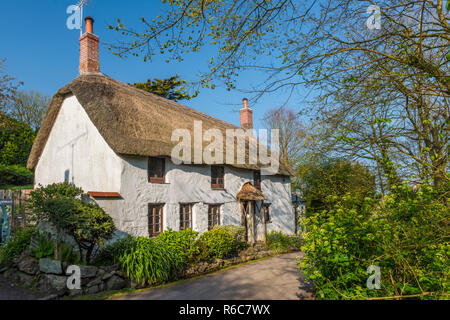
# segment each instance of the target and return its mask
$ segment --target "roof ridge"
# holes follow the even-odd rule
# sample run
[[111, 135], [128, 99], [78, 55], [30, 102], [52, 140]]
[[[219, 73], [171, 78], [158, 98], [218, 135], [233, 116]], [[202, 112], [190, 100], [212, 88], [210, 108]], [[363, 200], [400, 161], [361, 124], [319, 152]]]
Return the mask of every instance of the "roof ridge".
[[208, 119], [216, 122], [217, 121], [221, 123], [227, 127], [231, 127], [235, 129], [239, 129], [242, 128], [230, 123], [188, 106], [182, 104], [176, 101], [171, 100], [160, 96], [150, 92], [137, 88], [131, 85], [118, 80], [111, 77], [103, 73], [87, 73], [77, 77], [75, 80], [86, 77], [102, 77], [107, 79], [126, 89], [137, 92], [143, 95], [152, 97], [165, 103], [169, 104], [171, 107], [180, 108], [190, 112], [198, 116], [204, 117]]

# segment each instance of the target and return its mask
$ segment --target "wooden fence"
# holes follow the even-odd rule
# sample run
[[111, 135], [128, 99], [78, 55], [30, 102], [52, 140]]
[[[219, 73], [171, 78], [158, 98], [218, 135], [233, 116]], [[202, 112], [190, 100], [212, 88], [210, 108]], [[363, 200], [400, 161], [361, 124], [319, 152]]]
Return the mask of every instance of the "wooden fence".
[[10, 218], [11, 230], [13, 231], [20, 227], [24, 227], [27, 222], [27, 211], [25, 207], [25, 202], [29, 197], [31, 190], [0, 190], [0, 201], [7, 201], [12, 203], [11, 207], [10, 205], [11, 211]]

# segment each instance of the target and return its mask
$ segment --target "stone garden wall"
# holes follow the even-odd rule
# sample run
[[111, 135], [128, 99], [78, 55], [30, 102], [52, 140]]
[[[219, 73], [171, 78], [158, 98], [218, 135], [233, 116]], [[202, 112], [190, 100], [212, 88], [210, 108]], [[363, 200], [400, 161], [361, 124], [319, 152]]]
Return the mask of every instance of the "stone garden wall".
[[[15, 284], [48, 294], [50, 299], [56, 299], [65, 296], [74, 296], [99, 293], [103, 291], [118, 290], [126, 288], [138, 288], [138, 285], [126, 278], [124, 272], [120, 270], [120, 265], [104, 267], [86, 266], [80, 265], [81, 277], [81, 290], [69, 290], [67, 287], [67, 281], [70, 276], [65, 273], [69, 265], [50, 259], [37, 259], [24, 252], [14, 263], [10, 268], [1, 270], [0, 271], [4, 277]], [[257, 245], [254, 247], [240, 252], [238, 256], [226, 259], [218, 259], [208, 262], [200, 262], [179, 273], [180, 279], [193, 277], [217, 271], [230, 266], [266, 257], [276, 255], [277, 252], [269, 250], [264, 245]]]
[[119, 265], [104, 267], [86, 266], [80, 265], [81, 289], [68, 290], [67, 281], [71, 274], [66, 274], [68, 265], [59, 261], [46, 258], [42, 259], [36, 259], [24, 253], [14, 262], [14, 265], [5, 270], [1, 270], [5, 278], [18, 285], [45, 293], [54, 298], [62, 297], [66, 295], [73, 296], [85, 294], [94, 294], [102, 291], [117, 290], [130, 287], [131, 283], [119, 269]]

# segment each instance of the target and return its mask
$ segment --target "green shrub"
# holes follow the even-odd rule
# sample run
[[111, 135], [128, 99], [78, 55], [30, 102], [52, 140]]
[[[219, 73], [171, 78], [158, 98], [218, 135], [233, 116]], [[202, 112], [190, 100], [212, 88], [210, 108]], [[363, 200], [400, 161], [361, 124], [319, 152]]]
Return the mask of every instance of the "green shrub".
[[133, 239], [130, 235], [126, 237], [117, 240], [111, 244], [101, 247], [94, 257], [93, 261], [93, 265], [100, 266], [108, 266], [113, 265], [120, 262], [121, 257], [125, 254], [126, 251], [130, 249], [133, 245]]
[[17, 257], [29, 247], [33, 233], [37, 230], [34, 228], [29, 228], [22, 230], [17, 230], [6, 245], [0, 248], [0, 265], [5, 266], [9, 266], [13, 261]]
[[216, 229], [224, 230], [231, 234], [234, 240], [237, 249], [246, 249], [248, 246], [245, 235], [246, 235], [246, 230], [244, 226], [226, 225], [220, 225], [213, 228]]
[[96, 204], [77, 201], [77, 209], [74, 220], [70, 225], [68, 229], [69, 233], [73, 236], [80, 249], [86, 250], [85, 261], [83, 257], [81, 253], [81, 261], [88, 263], [90, 263], [92, 253], [96, 245], [102, 245], [104, 241], [112, 238], [112, 236], [116, 229], [112, 218], [101, 208]]
[[33, 184], [34, 178], [34, 174], [25, 168], [19, 165], [4, 165], [0, 164], [0, 186], [20, 186]]
[[[305, 228], [303, 249], [305, 256], [300, 265], [307, 278], [314, 283], [316, 296], [320, 299], [360, 299], [411, 295], [417, 298], [431, 299], [442, 298], [450, 289], [450, 239], [448, 233], [450, 226], [450, 208], [448, 204], [448, 192], [440, 194], [428, 186], [423, 186], [416, 192], [406, 185], [400, 187], [380, 201], [366, 198], [362, 204], [358, 198], [348, 195], [340, 199], [336, 197], [332, 209], [321, 211], [304, 218], [302, 222]], [[381, 288], [377, 290], [369, 290], [366, 285], [368, 277], [367, 268], [372, 265], [380, 266], [381, 278]]]
[[76, 252], [74, 247], [70, 245], [64, 244], [62, 244], [61, 255], [63, 263], [64, 262], [66, 262], [71, 265], [77, 265], [82, 264], [79, 253]]
[[141, 284], [159, 284], [176, 278], [179, 270], [184, 266], [184, 257], [183, 253], [177, 250], [175, 246], [168, 246], [165, 241], [157, 238], [148, 238], [138, 237], [133, 241], [133, 245], [127, 250], [120, 259], [120, 261], [128, 277]]
[[34, 255], [37, 259], [52, 257], [54, 253], [54, 243], [50, 236], [42, 233], [37, 232], [37, 240], [38, 246], [37, 248], [33, 248], [32, 251]]
[[281, 232], [277, 232], [273, 231], [267, 235], [267, 244], [270, 249], [277, 252], [285, 252], [291, 250], [299, 250], [301, 246], [299, 237], [294, 236], [286, 235]]
[[197, 242], [199, 250], [198, 259], [205, 261], [216, 258], [225, 258], [231, 256], [236, 250], [235, 242], [232, 235], [228, 232], [224, 230], [220, 229], [213, 229], [209, 231], [202, 234]]
[[159, 234], [157, 238], [161, 241], [167, 244], [167, 246], [171, 247], [175, 250], [179, 251], [183, 255], [184, 263], [188, 264], [187, 263], [192, 260], [195, 255], [198, 254], [198, 247], [196, 243], [196, 240], [198, 236], [198, 232], [188, 229], [180, 231], [174, 231], [169, 229]]
[[[33, 211], [33, 216], [38, 222], [46, 220], [56, 228], [57, 232], [57, 237], [61, 238], [64, 233], [71, 235], [74, 239], [78, 246], [80, 255], [80, 261], [89, 263], [91, 258], [92, 253], [96, 245], [102, 245], [105, 240], [111, 239], [114, 232], [115, 228], [112, 218], [103, 211], [97, 204], [84, 202], [80, 199], [83, 192], [83, 190], [65, 182], [63, 183], [53, 184], [46, 187], [40, 187], [30, 193], [29, 206]], [[85, 257], [82, 251], [86, 252]]]
[[[37, 237], [38, 247], [32, 249], [32, 252], [37, 259], [46, 258], [54, 258], [54, 248], [55, 246], [50, 234], [47, 234], [38, 232]], [[79, 255], [74, 249], [74, 247], [68, 244], [62, 244], [61, 251], [62, 261], [71, 264], [79, 264], [80, 260]]]

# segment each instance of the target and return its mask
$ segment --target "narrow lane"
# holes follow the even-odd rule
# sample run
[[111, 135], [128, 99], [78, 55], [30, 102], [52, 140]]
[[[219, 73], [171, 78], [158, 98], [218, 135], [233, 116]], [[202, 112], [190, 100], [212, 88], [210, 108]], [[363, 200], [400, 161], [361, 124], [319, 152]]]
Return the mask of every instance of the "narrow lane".
[[311, 299], [313, 298], [311, 286], [304, 281], [304, 278], [297, 268], [296, 257], [303, 254], [300, 252], [295, 252], [259, 261], [216, 273], [159, 288], [151, 289], [134, 293], [116, 298], [122, 300], [231, 300], [235, 299], [244, 300], [288, 300]]

